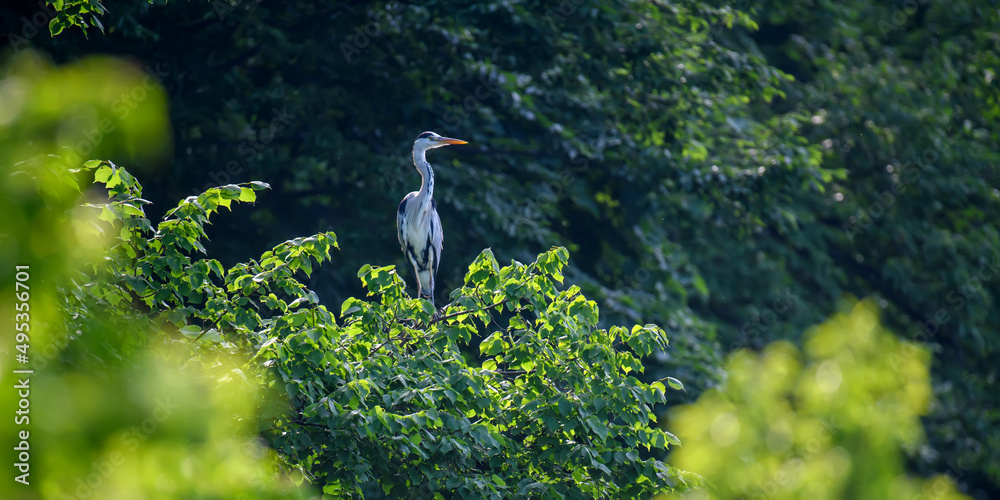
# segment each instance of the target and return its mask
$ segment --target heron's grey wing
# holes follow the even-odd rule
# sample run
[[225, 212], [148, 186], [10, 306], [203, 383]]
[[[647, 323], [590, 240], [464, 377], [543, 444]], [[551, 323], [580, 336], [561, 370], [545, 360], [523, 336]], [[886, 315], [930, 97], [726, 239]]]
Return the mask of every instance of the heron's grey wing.
[[437, 230], [432, 232], [432, 244], [435, 250], [436, 259], [433, 265], [434, 269], [433, 270], [435, 277], [438, 271], [439, 263], [440, 265], [441, 252], [443, 248], [443, 230], [440, 218], [436, 209], [436, 200], [432, 200], [432, 209], [431, 218], [433, 226], [437, 228]]
[[399, 206], [397, 212], [397, 236], [401, 249], [405, 256], [406, 252], [406, 246], [403, 240], [403, 231], [404, 215], [407, 205], [416, 194], [415, 192], [411, 192], [404, 197]]

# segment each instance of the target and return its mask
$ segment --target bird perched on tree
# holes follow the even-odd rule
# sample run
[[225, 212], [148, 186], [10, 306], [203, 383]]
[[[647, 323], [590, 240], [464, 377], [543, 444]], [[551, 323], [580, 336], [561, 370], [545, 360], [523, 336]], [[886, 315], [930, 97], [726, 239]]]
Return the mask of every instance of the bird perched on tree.
[[443, 235], [440, 219], [436, 210], [436, 202], [433, 198], [434, 182], [434, 171], [424, 156], [427, 150], [455, 144], [467, 144], [466, 141], [444, 137], [432, 132], [428, 131], [420, 134], [414, 142], [413, 159], [415, 166], [422, 178], [421, 190], [407, 194], [400, 203], [397, 214], [397, 235], [405, 258], [411, 263], [418, 282], [418, 295], [428, 298], [433, 305], [435, 280], [439, 265], [443, 241]]

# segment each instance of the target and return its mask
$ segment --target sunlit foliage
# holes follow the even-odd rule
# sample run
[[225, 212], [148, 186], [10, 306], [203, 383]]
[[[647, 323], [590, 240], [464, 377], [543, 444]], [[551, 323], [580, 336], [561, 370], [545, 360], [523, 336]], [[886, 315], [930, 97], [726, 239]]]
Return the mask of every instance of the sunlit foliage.
[[[121, 230], [109, 258], [95, 268], [96, 275], [70, 289], [69, 308], [78, 318], [119, 324], [124, 320], [168, 333], [166, 338], [202, 349], [254, 354], [248, 365], [231, 369], [245, 382], [270, 396], [262, 405], [257, 428], [289, 469], [299, 469], [327, 494], [342, 495], [378, 492], [394, 497], [426, 498], [456, 495], [461, 498], [502, 498], [527, 495], [615, 498], [669, 490], [685, 486], [681, 472], [639, 450], [662, 450], [679, 442], [672, 434], [650, 426], [656, 419], [652, 406], [666, 402], [666, 385], [644, 383], [634, 377], [644, 370], [640, 358], [668, 347], [664, 331], [654, 325], [599, 329], [597, 304], [584, 298], [577, 287], [559, 290], [569, 252], [555, 247], [528, 265], [517, 263], [501, 268], [488, 249], [470, 266], [464, 286], [452, 292], [452, 302], [438, 316], [427, 301], [410, 299], [393, 267], [363, 267], [358, 275], [376, 301], [349, 299], [343, 304], [340, 322], [296, 276], [329, 259], [337, 240], [331, 232], [285, 242], [255, 260], [225, 269], [214, 259], [191, 257], [203, 253], [204, 226], [212, 213], [237, 201], [254, 202], [259, 184], [221, 186], [184, 201], [153, 229], [141, 209], [141, 186], [127, 171], [106, 162], [87, 162], [97, 182], [107, 187], [112, 201], [88, 206]], [[459, 348], [475, 341], [485, 359], [467, 359]]]
[[787, 342], [775, 342], [758, 354], [746, 350], [735, 353], [727, 364], [727, 380], [718, 388], [705, 392], [695, 404], [676, 409], [671, 427], [684, 441], [686, 446], [673, 452], [670, 462], [707, 478], [708, 486], [679, 496], [683, 498], [819, 499], [891, 498], [962, 499], [947, 476], [925, 479], [907, 477], [903, 472], [903, 448], [914, 449], [925, 439], [919, 417], [926, 413], [931, 393], [928, 370], [929, 352], [917, 344], [898, 340], [878, 323], [877, 308], [870, 302], [860, 302], [848, 313], [839, 314], [809, 332], [803, 352]]

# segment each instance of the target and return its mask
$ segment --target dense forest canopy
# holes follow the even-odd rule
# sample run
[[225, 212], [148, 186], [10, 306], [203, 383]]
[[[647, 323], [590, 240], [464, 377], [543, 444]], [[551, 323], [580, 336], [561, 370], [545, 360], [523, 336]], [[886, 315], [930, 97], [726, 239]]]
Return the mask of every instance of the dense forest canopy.
[[[859, 299], [868, 298], [889, 330], [928, 349], [931, 395], [923, 422], [927, 440], [906, 452], [907, 471], [923, 476], [948, 474], [963, 492], [975, 498], [1000, 498], [1000, 396], [995, 386], [998, 373], [1000, 240], [995, 221], [1000, 213], [1000, 81], [1000, 8], [986, 1], [709, 2], [701, 1], [426, 2], [122, 1], [77, 1], [5, 4], [0, 12], [6, 44], [0, 58], [30, 75], [44, 72], [18, 58], [32, 52], [55, 65], [77, 64], [114, 74], [126, 84], [92, 88], [95, 115], [76, 111], [73, 126], [5, 129], [3, 161], [12, 165], [44, 151], [38, 136], [68, 146], [53, 152], [90, 182], [102, 166], [81, 167], [89, 159], [109, 160], [138, 180], [148, 221], [169, 220], [177, 201], [232, 183], [239, 189], [213, 192], [214, 200], [256, 202], [212, 217], [198, 244], [226, 270], [243, 265], [288, 240], [334, 231], [337, 250], [313, 255], [308, 274], [298, 273], [308, 301], [342, 313], [341, 304], [372, 292], [371, 278], [359, 282], [359, 269], [396, 265], [410, 295], [417, 290], [392, 231], [399, 199], [420, 185], [409, 151], [417, 134], [427, 129], [470, 142], [431, 154], [445, 239], [436, 297], [443, 303], [469, 294], [470, 263], [482, 262], [485, 247], [496, 265], [536, 262], [563, 246], [565, 284], [600, 307], [600, 321], [577, 330], [582, 337], [618, 325], [659, 325], [670, 347], [652, 349], [637, 383], [649, 385], [670, 376], [686, 390], [659, 391], [664, 401], [646, 401], [669, 429], [667, 406], [689, 403], [726, 380], [727, 356], [742, 349], [761, 350], [773, 341], [805, 342], [804, 332]], [[476, 359], [491, 330], [467, 338], [463, 356]], [[0, 241], [9, 261], [33, 255], [9, 237]], [[63, 86], [82, 81], [83, 69], [60, 74]], [[693, 480], [673, 469], [660, 479]], [[88, 202], [105, 196], [104, 190], [85, 190]], [[71, 264], [52, 265], [53, 280]], [[79, 201], [59, 190], [58, 199]]]

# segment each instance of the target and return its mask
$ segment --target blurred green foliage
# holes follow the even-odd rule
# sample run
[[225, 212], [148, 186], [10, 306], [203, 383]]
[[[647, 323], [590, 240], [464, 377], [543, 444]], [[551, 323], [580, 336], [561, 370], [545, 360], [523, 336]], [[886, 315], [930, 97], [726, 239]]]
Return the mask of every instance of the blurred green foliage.
[[[134, 178], [124, 170], [94, 161], [82, 162], [91, 154], [123, 155], [148, 160], [164, 153], [169, 137], [164, 93], [131, 64], [108, 58], [95, 58], [57, 68], [38, 53], [22, 52], [0, 70], [0, 176], [0, 209], [4, 210], [2, 247], [3, 298], [0, 309], [7, 318], [28, 314], [26, 336], [0, 336], [3, 368], [0, 377], [3, 387], [28, 386], [0, 393], [3, 408], [10, 409], [0, 436], [9, 465], [20, 461], [18, 448], [28, 454], [29, 470], [17, 470], [28, 486], [9, 478], [0, 485], [2, 498], [285, 498], [306, 496], [279, 471], [273, 454], [258, 437], [254, 420], [263, 391], [240, 371], [247, 361], [240, 351], [220, 345], [209, 348], [162, 334], [155, 319], [123, 312], [143, 306], [116, 292], [118, 279], [97, 271], [136, 257], [132, 241], [150, 225], [108, 224], [126, 213], [141, 214], [143, 201]], [[97, 177], [116, 201], [102, 206], [81, 206], [81, 187]], [[115, 105], [138, 88], [144, 88], [145, 98], [127, 113], [115, 113]], [[15, 282], [28, 285], [24, 300], [15, 298]], [[14, 280], [15, 265], [28, 267], [26, 279]], [[25, 354], [30, 363], [16, 361], [15, 354]], [[105, 279], [99, 284], [87, 280], [97, 275]], [[12, 373], [31, 368], [34, 374]], [[25, 410], [15, 419], [14, 408]]]
[[902, 446], [912, 450], [925, 440], [919, 417], [926, 412], [931, 394], [928, 365], [930, 352], [916, 344], [898, 340], [878, 323], [878, 308], [870, 301], [858, 303], [849, 313], [839, 314], [806, 334], [804, 353], [788, 342], [775, 342], [759, 353], [742, 349], [727, 361], [727, 380], [719, 387], [706, 392], [694, 404], [675, 409], [671, 426], [686, 443], [671, 455], [672, 463], [705, 477], [710, 487], [684, 493], [681, 498], [749, 498], [753, 499], [816, 498], [832, 499], [885, 498], [957, 499], [968, 498], [958, 493], [947, 475], [922, 480], [904, 475]]

